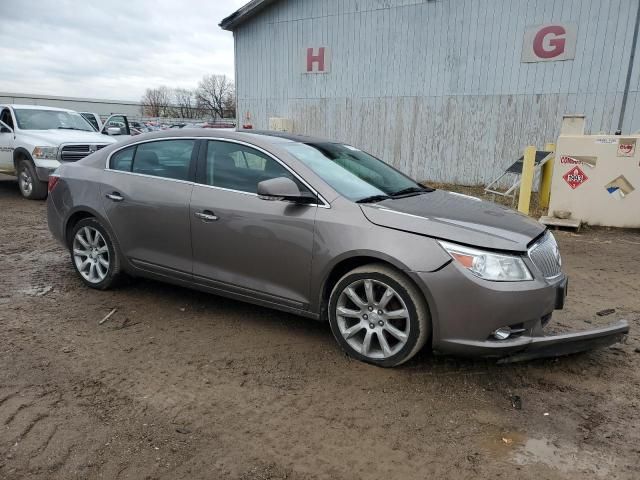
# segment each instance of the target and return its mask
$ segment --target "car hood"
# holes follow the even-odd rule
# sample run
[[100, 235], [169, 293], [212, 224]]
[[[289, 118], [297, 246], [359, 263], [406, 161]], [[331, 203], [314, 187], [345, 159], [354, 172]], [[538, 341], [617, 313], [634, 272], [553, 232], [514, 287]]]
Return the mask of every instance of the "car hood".
[[55, 129], [57, 130], [20, 130], [20, 137], [24, 140], [37, 146], [57, 146], [63, 143], [80, 143], [103, 144], [108, 144], [115, 143], [116, 140], [106, 135], [96, 132], [91, 132], [85, 131]]
[[395, 199], [390, 199], [374, 204], [361, 204], [361, 209], [368, 220], [377, 225], [469, 245], [491, 249], [524, 252], [531, 241], [543, 233], [546, 227], [538, 222], [516, 211], [491, 202], [483, 201], [474, 197], [441, 190], [436, 190], [425, 194]]

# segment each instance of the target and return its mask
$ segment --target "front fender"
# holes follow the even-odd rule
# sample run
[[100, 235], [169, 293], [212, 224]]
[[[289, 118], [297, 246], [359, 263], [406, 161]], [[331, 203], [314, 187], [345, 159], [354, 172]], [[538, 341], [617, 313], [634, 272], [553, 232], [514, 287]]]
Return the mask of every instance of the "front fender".
[[321, 312], [325, 286], [333, 271], [346, 261], [359, 258], [364, 260], [381, 261], [389, 264], [404, 272], [430, 272], [438, 270], [451, 261], [451, 257], [441, 248], [437, 241], [432, 238], [375, 225], [368, 221], [357, 206], [341, 205], [334, 203], [331, 209], [318, 209], [313, 253], [311, 286], [312, 298], [317, 299], [311, 309], [317, 313]]

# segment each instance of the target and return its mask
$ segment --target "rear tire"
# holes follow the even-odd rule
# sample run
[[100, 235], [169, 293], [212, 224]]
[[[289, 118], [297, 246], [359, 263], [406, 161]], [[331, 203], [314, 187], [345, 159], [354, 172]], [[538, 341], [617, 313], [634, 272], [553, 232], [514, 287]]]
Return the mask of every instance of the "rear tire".
[[48, 193], [48, 182], [43, 182], [38, 179], [34, 165], [30, 160], [24, 159], [18, 162], [17, 174], [18, 176], [18, 183], [21, 194], [26, 198], [32, 200], [41, 200], [46, 198]]
[[356, 359], [382, 367], [392, 367], [397, 366], [409, 360], [423, 347], [431, 334], [431, 321], [427, 304], [421, 292], [404, 274], [385, 264], [369, 264], [354, 269], [342, 277], [333, 288], [329, 300], [328, 310], [331, 329], [334, 336], [343, 350]]
[[122, 276], [120, 259], [112, 237], [96, 218], [86, 218], [81, 220], [73, 227], [69, 242], [70, 253], [73, 266], [83, 282], [88, 286], [95, 289], [106, 290], [115, 287], [120, 281]]

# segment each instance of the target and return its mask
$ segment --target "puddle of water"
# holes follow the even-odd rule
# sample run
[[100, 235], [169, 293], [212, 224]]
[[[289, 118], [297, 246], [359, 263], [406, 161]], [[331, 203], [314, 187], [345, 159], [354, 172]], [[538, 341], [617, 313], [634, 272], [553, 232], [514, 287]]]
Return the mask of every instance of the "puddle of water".
[[594, 473], [599, 477], [608, 476], [615, 466], [615, 460], [601, 455], [595, 452], [581, 449], [574, 445], [568, 444], [553, 443], [547, 439], [541, 439], [529, 438], [516, 448], [512, 456], [512, 461], [519, 465], [544, 464], [563, 473], [580, 472]]

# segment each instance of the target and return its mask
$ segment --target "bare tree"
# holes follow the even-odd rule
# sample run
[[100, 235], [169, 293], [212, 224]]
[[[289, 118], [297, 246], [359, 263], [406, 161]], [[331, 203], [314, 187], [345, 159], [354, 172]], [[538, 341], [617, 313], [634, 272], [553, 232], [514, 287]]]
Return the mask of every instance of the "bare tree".
[[167, 115], [169, 109], [171, 97], [169, 89], [165, 86], [162, 86], [157, 88], [147, 89], [141, 100], [142, 106], [143, 104], [145, 114], [152, 117], [158, 117]]
[[173, 90], [173, 100], [175, 113], [181, 118], [188, 118], [190, 119], [199, 117], [199, 111], [197, 104], [196, 94], [194, 90], [182, 88], [177, 88]]
[[197, 103], [202, 109], [214, 117], [224, 118], [225, 114], [225, 104], [228, 100], [229, 96], [234, 94], [234, 84], [224, 75], [206, 75], [202, 79], [196, 92]]

